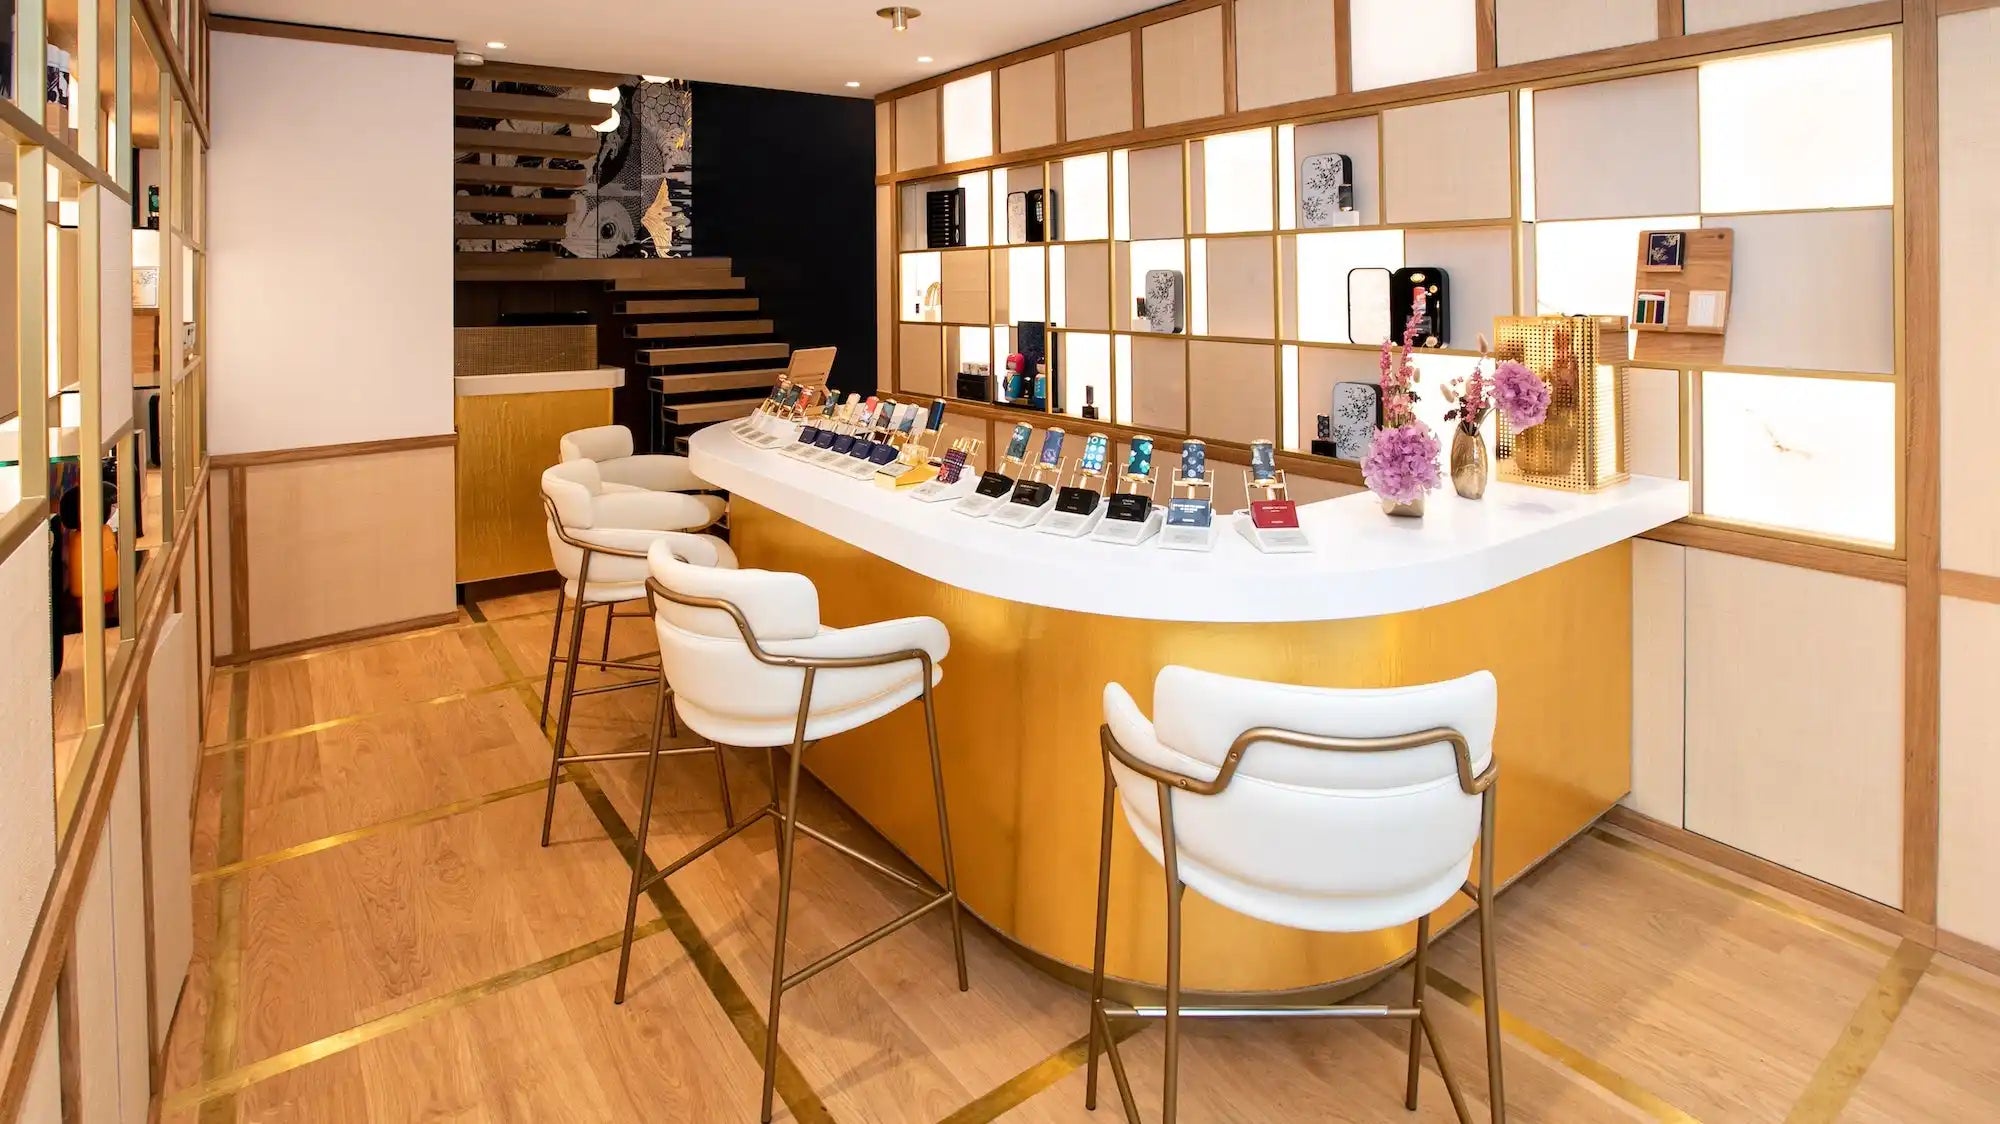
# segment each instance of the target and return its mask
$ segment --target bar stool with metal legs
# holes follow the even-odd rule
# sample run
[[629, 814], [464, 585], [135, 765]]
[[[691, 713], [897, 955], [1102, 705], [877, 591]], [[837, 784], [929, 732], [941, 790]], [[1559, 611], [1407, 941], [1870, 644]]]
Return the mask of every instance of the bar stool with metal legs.
[[[906, 618], [843, 629], [821, 626], [816, 586], [806, 577], [793, 573], [709, 568], [691, 564], [677, 539], [650, 548], [648, 591], [658, 633], [664, 677], [672, 682], [671, 703], [689, 727], [718, 745], [766, 749], [773, 800], [646, 878], [644, 856], [657, 779], [657, 756], [648, 764], [614, 1000], [623, 1002], [639, 896], [649, 886], [672, 875], [766, 816], [774, 821], [778, 837], [779, 887], [764, 1062], [761, 1120], [771, 1121], [782, 998], [787, 991], [942, 906], [949, 914], [960, 991], [969, 989], [933, 697], [950, 640], [943, 623], [929, 617]], [[797, 814], [802, 756], [817, 741], [861, 727], [921, 699], [945, 882], [941, 892], [801, 822]], [[928, 896], [922, 904], [789, 974], [785, 957], [798, 833], [803, 833]], [[787, 747], [791, 756], [781, 799], [773, 752]], [[663, 712], [670, 704], [664, 684], [658, 705]]]
[[[1155, 719], [1149, 722], [1119, 684], [1107, 684], [1102, 742], [1105, 770], [1086, 1106], [1095, 1108], [1099, 1044], [1105, 1047], [1128, 1121], [1140, 1119], [1112, 1028], [1112, 1018], [1162, 1018], [1165, 1025], [1163, 1122], [1176, 1120], [1180, 1017], [1259, 1017], [1395, 1018], [1411, 1020], [1405, 1107], [1416, 1109], [1421, 1035], [1428, 1040], [1459, 1121], [1471, 1120], [1425, 1008], [1425, 977], [1431, 914], [1462, 891], [1478, 904], [1491, 1121], [1505, 1121], [1495, 954], [1493, 857], [1496, 769], [1492, 749], [1498, 687], [1488, 671], [1418, 688], [1335, 690], [1273, 684], [1167, 666], [1155, 679]], [[1180, 1002], [1182, 894], [1190, 886], [1218, 905], [1272, 923], [1310, 931], [1371, 932], [1417, 922], [1411, 1004], [1184, 1008]], [[1164, 866], [1167, 892], [1167, 981], [1164, 1007], [1134, 1007], [1105, 999], [1104, 984], [1114, 798], [1142, 847]], [[1465, 879], [1477, 845], [1478, 883]]]
[[[657, 664], [609, 659], [609, 637], [619, 604], [637, 603], [646, 596], [646, 549], [659, 542], [671, 541], [682, 556], [707, 567], [735, 568], [734, 552], [721, 539], [677, 530], [688, 513], [681, 496], [637, 491], [607, 492], [600, 488], [595, 463], [577, 460], [546, 469], [541, 480], [551, 554], [562, 583], [544, 690], [542, 720], [545, 726], [556, 661], [564, 600], [573, 606], [569, 647], [551, 756], [541, 843], [548, 847], [561, 768], [586, 762], [650, 758], [659, 750], [580, 755], [564, 753], [574, 704], [577, 697], [646, 686], [658, 681], [663, 692], [668, 689]], [[605, 657], [594, 660], [580, 656], [586, 609], [594, 606], [605, 607]], [[578, 666], [647, 673], [642, 678], [579, 689], [576, 684]], [[714, 752], [721, 775], [721, 750], [711, 745], [670, 751], [674, 753]], [[722, 795], [726, 817], [733, 822], [726, 783]]]
[[[696, 493], [712, 487], [693, 473], [685, 457], [657, 454], [635, 454], [631, 432], [623, 426], [611, 425], [568, 432], [558, 441], [562, 465], [588, 463], [594, 466], [595, 476], [579, 471], [570, 479], [585, 486], [593, 496], [627, 492], [652, 492], [673, 498], [646, 502], [650, 526], [693, 533], [705, 531], [721, 521], [727, 504], [720, 496]], [[539, 723], [547, 726], [552, 684], [567, 596], [567, 589], [559, 589]], [[600, 661], [609, 661], [613, 621], [619, 616], [615, 605], [607, 603]]]

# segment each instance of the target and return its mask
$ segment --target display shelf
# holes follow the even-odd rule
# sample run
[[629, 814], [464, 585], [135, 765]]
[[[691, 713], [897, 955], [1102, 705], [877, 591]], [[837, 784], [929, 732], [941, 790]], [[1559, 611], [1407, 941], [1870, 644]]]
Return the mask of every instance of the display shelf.
[[[996, 246], [1014, 245], [1009, 228], [1009, 199], [1011, 195], [1046, 188], [1047, 170], [1045, 165], [1037, 163], [996, 169], [992, 173], [991, 194], [994, 204], [991, 208], [991, 244]], [[1045, 238], [1033, 245], [1048, 245], [1050, 240]]]
[[1275, 219], [1274, 186], [1274, 140], [1271, 128], [1262, 128], [1204, 137], [1188, 146], [1190, 234], [1219, 234], [1272, 231]]
[[1110, 235], [1110, 158], [1106, 152], [1062, 159], [1049, 165], [1049, 183], [1059, 193], [1058, 228], [1063, 241], [1087, 241], [1107, 239]]
[[1182, 274], [1183, 329], [1187, 328], [1186, 307], [1188, 261], [1185, 239], [1162, 239], [1117, 244], [1113, 257], [1115, 274], [1112, 279], [1113, 327], [1118, 331], [1141, 332], [1150, 331], [1146, 320], [1137, 313], [1136, 299], [1145, 294], [1146, 276], [1150, 271], [1165, 270]]
[[992, 252], [993, 281], [993, 320], [1005, 323], [1048, 320], [1049, 254], [1040, 246], [1016, 246]]
[[1279, 252], [1282, 291], [1285, 295], [1280, 327], [1282, 337], [1304, 341], [1353, 344], [1349, 328], [1349, 272], [1361, 268], [1394, 270], [1405, 265], [1402, 229], [1361, 231], [1314, 231], [1281, 236]]
[[[939, 251], [917, 251], [899, 254], [899, 286], [897, 302], [898, 320], [911, 323], [936, 323], [942, 321], [942, 257]], [[936, 286], [936, 299], [932, 299], [933, 286]]]
[[907, 252], [947, 248], [928, 246], [927, 241], [927, 197], [930, 192], [962, 188], [965, 192], [962, 218], [964, 247], [984, 247], [992, 241], [991, 194], [992, 177], [985, 171], [900, 185], [901, 225], [900, 249]]
[[1058, 335], [1061, 351], [1059, 396], [1061, 413], [1080, 419], [1088, 387], [1101, 417], [1112, 413], [1112, 375], [1113, 355], [1112, 338], [1109, 334], [1066, 331]]

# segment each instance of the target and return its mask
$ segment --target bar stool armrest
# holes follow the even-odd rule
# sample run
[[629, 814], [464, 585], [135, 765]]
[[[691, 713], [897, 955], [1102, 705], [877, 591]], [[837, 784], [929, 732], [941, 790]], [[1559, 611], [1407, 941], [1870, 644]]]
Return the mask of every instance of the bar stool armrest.
[[810, 638], [766, 642], [761, 646], [766, 654], [780, 660], [795, 659], [809, 662], [838, 661], [862, 660], [878, 664], [923, 659], [926, 655], [933, 664], [943, 659], [949, 650], [949, 634], [942, 622], [930, 617], [911, 617], [878, 622], [846, 629], [827, 629]]
[[694, 474], [686, 457], [666, 454], [640, 454], [599, 463], [600, 474], [606, 482], [624, 484], [661, 492], [680, 492], [705, 490], [712, 487]]
[[694, 497], [671, 492], [638, 491], [605, 493], [596, 497], [593, 504], [593, 523], [599, 527], [612, 527], [651, 531], [680, 531], [702, 529], [713, 521], [709, 507]]

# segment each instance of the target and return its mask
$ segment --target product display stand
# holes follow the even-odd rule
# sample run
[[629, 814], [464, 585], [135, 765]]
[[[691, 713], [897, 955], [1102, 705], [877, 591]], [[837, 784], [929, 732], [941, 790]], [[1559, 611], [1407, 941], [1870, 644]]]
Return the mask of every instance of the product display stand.
[[960, 514], [975, 518], [991, 516], [1010, 500], [1016, 486], [1016, 477], [1008, 474], [1006, 470], [1021, 471], [1021, 462], [1015, 458], [1003, 458], [999, 470], [984, 472], [974, 486], [973, 494], [964, 497], [951, 509]]
[[1060, 461], [1054, 468], [1035, 467], [1030, 469], [1026, 477], [1018, 481], [1007, 503], [991, 516], [997, 524], [1019, 528], [1025, 528], [1036, 525], [1054, 508], [1057, 494], [1054, 484], [1043, 479], [1045, 475], [1057, 481], [1062, 478], [1063, 466]]
[[1176, 479], [1173, 483], [1164, 525], [1160, 533], [1162, 549], [1209, 551], [1215, 546], [1217, 531], [1213, 518], [1212, 499], [1213, 489], [1212, 476], [1206, 474], [1197, 478]]
[[1251, 480], [1246, 471], [1246, 496], [1251, 497], [1249, 509], [1239, 514], [1235, 521], [1239, 532], [1263, 553], [1308, 553], [1314, 548], [1299, 523], [1296, 502], [1290, 499], [1284, 473], [1280, 470], [1269, 480]]
[[1058, 488], [1054, 503], [1054, 509], [1044, 517], [1037, 529], [1042, 532], [1070, 537], [1081, 537], [1094, 531], [1103, 520], [1106, 505], [1103, 499], [1102, 474], [1079, 468], [1073, 484]]
[[1103, 505], [1105, 510], [1091, 536], [1094, 540], [1136, 547], [1159, 534], [1164, 523], [1165, 513], [1152, 499], [1156, 490], [1156, 479], [1149, 473], [1142, 475], [1128, 473], [1120, 478], [1121, 490], [1108, 497]]

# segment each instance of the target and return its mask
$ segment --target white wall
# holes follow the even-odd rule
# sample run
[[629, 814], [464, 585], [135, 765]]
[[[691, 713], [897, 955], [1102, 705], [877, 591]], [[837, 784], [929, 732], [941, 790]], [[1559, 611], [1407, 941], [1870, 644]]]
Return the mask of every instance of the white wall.
[[452, 60], [449, 56], [218, 32], [212, 36], [211, 148], [209, 152], [210, 452], [216, 455], [440, 434], [453, 430]]

